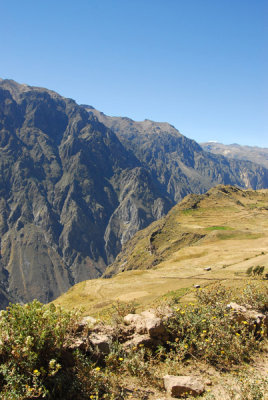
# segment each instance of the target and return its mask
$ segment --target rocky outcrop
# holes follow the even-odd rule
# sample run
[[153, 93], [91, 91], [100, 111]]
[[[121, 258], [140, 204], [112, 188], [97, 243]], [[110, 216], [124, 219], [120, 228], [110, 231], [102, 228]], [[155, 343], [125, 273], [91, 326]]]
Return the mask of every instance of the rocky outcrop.
[[74, 335], [71, 342], [67, 344], [67, 349], [71, 350], [78, 349], [86, 351], [91, 351], [97, 357], [103, 357], [109, 353], [114, 342], [119, 342], [124, 350], [127, 351], [143, 346], [150, 348], [155, 348], [160, 344], [164, 344], [168, 339], [168, 333], [165, 326], [165, 322], [173, 315], [173, 311], [167, 308], [161, 311], [161, 316], [158, 315], [158, 311], [153, 309], [142, 312], [139, 314], [128, 314], [123, 318], [122, 323], [118, 323], [114, 326], [107, 325], [100, 323], [92, 317], [84, 317], [78, 324]]

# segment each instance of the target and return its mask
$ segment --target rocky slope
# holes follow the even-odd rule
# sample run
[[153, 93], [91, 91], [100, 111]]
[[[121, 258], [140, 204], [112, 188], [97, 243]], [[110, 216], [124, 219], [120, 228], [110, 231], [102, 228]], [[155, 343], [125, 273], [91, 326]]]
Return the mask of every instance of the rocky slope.
[[166, 214], [176, 201], [192, 191], [200, 193], [217, 183], [231, 183], [246, 187], [259, 188], [268, 186], [268, 170], [252, 163], [231, 160], [204, 152], [198, 144], [186, 138], [170, 125], [146, 121], [139, 123], [123, 118], [109, 118], [89, 107], [79, 106], [71, 99], [67, 99], [50, 90], [22, 85], [10, 80], [0, 80], [0, 233], [1, 247], [0, 270], [1, 281], [0, 294], [2, 308], [11, 300], [29, 301], [35, 297], [46, 303], [64, 292], [75, 283], [100, 276], [120, 251], [123, 244], [139, 230]]
[[219, 154], [229, 158], [240, 160], [246, 160], [254, 162], [259, 164], [268, 169], [268, 148], [264, 148], [249, 146], [242, 146], [238, 144], [234, 144], [226, 145], [221, 143], [213, 142], [208, 142], [200, 144], [203, 149], [214, 154]]
[[[100, 276], [109, 262], [115, 257], [123, 242], [130, 238], [136, 231], [166, 213], [172, 204], [163, 194], [158, 184], [143, 167], [133, 154], [125, 149], [115, 134], [72, 100], [63, 98], [51, 91], [19, 85], [11, 81], [2, 81], [0, 87], [0, 196], [1, 218], [0, 222], [1, 242], [1, 280], [5, 290], [18, 300], [28, 301], [36, 297], [42, 301], [49, 301], [68, 289], [73, 284], [82, 280]], [[9, 298], [1, 302], [4, 307]]]
[[137, 122], [128, 118], [114, 117], [109, 117], [89, 106], [84, 106], [88, 111], [94, 115], [105, 125], [113, 130], [127, 149], [131, 150], [140, 161], [160, 183], [171, 199], [177, 203], [185, 196], [190, 193], [203, 193], [213, 186], [220, 184], [224, 184], [237, 185], [241, 187], [257, 189], [267, 187], [268, 180], [267, 169], [248, 161], [234, 160], [218, 155], [206, 152], [194, 141], [187, 138], [171, 125], [167, 123], [160, 123], [148, 120]]

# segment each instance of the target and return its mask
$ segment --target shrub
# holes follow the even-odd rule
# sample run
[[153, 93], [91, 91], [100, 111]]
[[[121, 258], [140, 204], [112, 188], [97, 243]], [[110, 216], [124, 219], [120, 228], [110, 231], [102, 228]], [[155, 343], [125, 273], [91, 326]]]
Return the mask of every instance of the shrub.
[[50, 392], [54, 392], [59, 390], [66, 378], [66, 363], [64, 346], [77, 320], [77, 315], [73, 313], [64, 312], [61, 308], [57, 308], [53, 305], [44, 306], [36, 300], [31, 303], [24, 305], [15, 304], [0, 312], [0, 371], [2, 383], [2, 399], [6, 392], [10, 399], [38, 398], [45, 397]]
[[[260, 340], [255, 337], [254, 330], [246, 321], [238, 322], [234, 316], [232, 310], [228, 310], [226, 306], [228, 302], [234, 295], [232, 292], [228, 291], [221, 285], [216, 285], [210, 289], [200, 290], [197, 295], [199, 302], [196, 304], [193, 303], [175, 308], [174, 317], [169, 320], [167, 325], [171, 338], [169, 342], [169, 357], [178, 361], [182, 361], [188, 358], [204, 360], [221, 369], [229, 369], [231, 365], [240, 363], [243, 361], [249, 361], [252, 352], [260, 347], [260, 342], [265, 335], [265, 326], [261, 330]], [[265, 290], [261, 290], [257, 291], [255, 286], [248, 285], [239, 297], [239, 304], [244, 303], [254, 305], [256, 309], [263, 308], [265, 296]]]

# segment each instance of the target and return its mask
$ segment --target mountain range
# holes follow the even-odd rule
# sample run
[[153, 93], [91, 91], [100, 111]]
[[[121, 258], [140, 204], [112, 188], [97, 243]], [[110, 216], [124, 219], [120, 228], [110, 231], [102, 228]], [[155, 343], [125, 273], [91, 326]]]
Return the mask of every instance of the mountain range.
[[243, 146], [238, 144], [234, 144], [226, 145], [221, 143], [215, 142], [206, 142], [200, 144], [204, 150], [216, 154], [220, 154], [226, 157], [234, 159], [243, 160], [248, 160], [262, 165], [266, 168], [268, 168], [268, 148], [263, 148], [255, 146]]
[[170, 124], [150, 121], [136, 122], [127, 118], [109, 117], [90, 106], [78, 105], [74, 100], [63, 97], [51, 90], [19, 84], [11, 80], [0, 80], [0, 241], [1, 245], [0, 266], [0, 303], [3, 308], [11, 301], [26, 302], [36, 298], [43, 302], [50, 302], [77, 282], [102, 276], [108, 264], [112, 263], [124, 244], [139, 230], [165, 215], [174, 205], [189, 193], [203, 193], [217, 184], [230, 184], [246, 188], [259, 189], [268, 187], [268, 171], [265, 167], [250, 161], [231, 159], [204, 151], [200, 145], [184, 136]]

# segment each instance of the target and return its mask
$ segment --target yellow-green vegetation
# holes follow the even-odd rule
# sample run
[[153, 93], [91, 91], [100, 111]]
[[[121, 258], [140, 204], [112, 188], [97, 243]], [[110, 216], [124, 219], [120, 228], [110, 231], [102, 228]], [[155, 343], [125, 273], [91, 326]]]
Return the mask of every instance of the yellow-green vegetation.
[[205, 229], [209, 231], [216, 230], [232, 230], [233, 228], [226, 226], [210, 226], [212, 227], [208, 227]]
[[237, 294], [236, 290], [229, 290], [218, 284], [204, 290], [202, 290], [196, 293], [197, 302], [178, 306], [175, 310], [175, 315], [168, 323], [169, 329], [172, 334], [172, 341], [170, 344], [171, 351], [168, 356], [179, 361], [194, 357], [201, 360], [202, 359], [222, 369], [229, 368], [232, 364], [236, 364], [250, 360], [251, 352], [258, 349], [261, 341], [256, 340], [256, 336], [263, 337], [267, 335], [266, 327], [263, 325], [257, 329], [253, 329], [249, 325], [248, 321], [244, 320], [240, 322], [235, 318], [234, 312], [226, 307], [229, 301], [235, 301], [241, 304], [254, 307], [264, 313], [268, 308], [268, 288], [264, 286], [248, 284], [242, 291]]
[[[71, 339], [75, 337], [79, 313], [75, 312], [67, 312], [59, 307], [43, 305], [39, 301], [35, 301], [25, 305], [15, 304], [8, 307], [5, 311], [1, 311], [0, 320], [0, 399], [5, 400], [18, 400], [43, 399], [64, 400], [111, 399], [110, 389], [115, 395], [120, 388], [113, 388], [114, 383], [112, 377], [102, 373], [90, 357], [85, 357], [82, 353], [65, 351]], [[119, 395], [118, 399], [123, 399]]]
[[[197, 372], [206, 378], [209, 370], [213, 385], [207, 387], [202, 399], [227, 399], [264, 400], [268, 386], [264, 376], [252, 372], [250, 364], [256, 357], [262, 355], [267, 345], [267, 327], [263, 324], [256, 326], [251, 324], [247, 319], [238, 320], [232, 310], [226, 307], [228, 302], [233, 301], [263, 313], [268, 311], [268, 287], [261, 281], [250, 281], [242, 290], [230, 290], [219, 284], [198, 291], [193, 302], [185, 304], [180, 301], [182, 292], [169, 294], [159, 309], [159, 316], [166, 306], [173, 309], [173, 316], [166, 321], [168, 338], [162, 345], [148, 348], [140, 345], [127, 350], [117, 340], [113, 343], [110, 353], [104, 357], [96, 358], [90, 350], [83, 354], [81, 352], [66, 350], [72, 338], [76, 338], [78, 314], [74, 312], [70, 313], [52, 305], [42, 305], [36, 301], [26, 305], [13, 305], [0, 314], [0, 395], [2, 400], [31, 400], [35, 399], [66, 400], [79, 400], [90, 399], [94, 400], [155, 399], [163, 394], [163, 375], [168, 374], [174, 375]], [[113, 310], [113, 321], [119, 332], [122, 326], [122, 317], [129, 312], [134, 312], [133, 305], [123, 307], [119, 304]], [[218, 394], [217, 390], [221, 381], [225, 394]], [[189, 394], [185, 398], [192, 399]]]
[[0, 368], [1, 384], [1, 399], [17, 399], [40, 398], [47, 396], [55, 391], [60, 395], [62, 384], [66, 384], [68, 388], [72, 389], [68, 384], [69, 378], [65, 363], [63, 356], [64, 352], [64, 344], [68, 337], [77, 318], [76, 313], [65, 312], [52, 304], [48, 306], [44, 306], [37, 301], [35, 301], [24, 306], [17, 304], [12, 305], [4, 311], [1, 311], [0, 322], [0, 355], [1, 363]]

